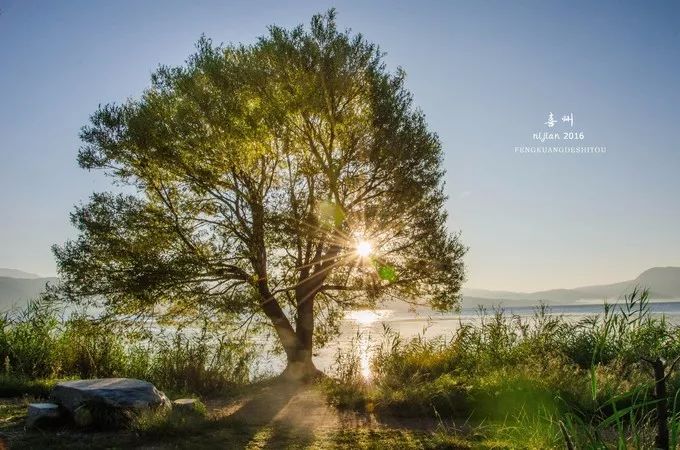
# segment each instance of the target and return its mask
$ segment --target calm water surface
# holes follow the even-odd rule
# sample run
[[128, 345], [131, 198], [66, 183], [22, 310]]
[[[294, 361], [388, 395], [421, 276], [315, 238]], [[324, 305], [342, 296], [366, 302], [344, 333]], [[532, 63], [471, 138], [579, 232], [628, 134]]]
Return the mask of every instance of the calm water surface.
[[[463, 324], [480, 322], [479, 310], [463, 308], [459, 313], [449, 313], [445, 314], [420, 312], [417, 313], [387, 309], [356, 311], [348, 311], [340, 327], [340, 335], [325, 347], [316, 351], [315, 360], [317, 367], [328, 373], [333, 372], [333, 362], [338, 351], [348, 351], [353, 345], [358, 353], [364, 377], [370, 379], [370, 361], [372, 354], [384, 338], [384, 330], [386, 326], [398, 333], [405, 339], [421, 334], [427, 337], [450, 336]], [[593, 302], [574, 305], [550, 306], [549, 314], [562, 316], [567, 320], [578, 320], [588, 316], [603, 313], [602, 302]], [[652, 314], [665, 317], [671, 322], [680, 324], [680, 300], [674, 301], [659, 301], [650, 303]], [[504, 307], [505, 313], [530, 318], [537, 309], [533, 306], [511, 307]], [[283, 368], [284, 363], [281, 358], [271, 357], [260, 363], [267, 371], [278, 372]]]

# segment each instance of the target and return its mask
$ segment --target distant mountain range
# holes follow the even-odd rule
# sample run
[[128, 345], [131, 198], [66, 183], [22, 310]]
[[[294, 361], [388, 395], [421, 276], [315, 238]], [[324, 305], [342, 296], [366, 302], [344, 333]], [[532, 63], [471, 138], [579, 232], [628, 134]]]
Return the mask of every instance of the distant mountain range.
[[58, 279], [54, 277], [41, 277], [35, 274], [29, 273], [14, 269], [0, 268], [0, 310], [6, 310], [11, 308], [16, 305], [20, 305], [24, 304], [29, 300], [38, 296], [44, 289], [47, 283], [54, 283]]
[[477, 305], [488, 305], [500, 303], [519, 306], [532, 305], [542, 301], [552, 304], [570, 304], [585, 300], [616, 300], [631, 292], [634, 287], [648, 288], [651, 299], [680, 299], [680, 267], [656, 267], [646, 270], [634, 279], [610, 284], [585, 286], [571, 289], [556, 289], [526, 293], [506, 291], [497, 291], [478, 289], [463, 289], [463, 307], [471, 307]]
[[22, 271], [21, 270], [6, 268], [0, 268], [0, 277], [6, 277], [24, 279], [36, 279], [41, 278], [39, 275]]
[[[489, 306], [501, 304], [505, 305], [524, 306], [536, 305], [540, 301], [555, 305], [563, 305], [576, 303], [585, 300], [616, 300], [628, 293], [636, 286], [649, 289], [651, 299], [680, 299], [680, 267], [657, 267], [646, 270], [633, 280], [610, 284], [579, 287], [571, 289], [557, 289], [526, 293], [463, 288], [463, 307], [474, 307], [478, 305]], [[55, 283], [58, 279], [54, 277], [44, 277], [14, 269], [0, 268], [0, 310], [5, 310], [15, 305], [24, 304], [27, 300], [37, 297], [44, 289], [47, 283]]]

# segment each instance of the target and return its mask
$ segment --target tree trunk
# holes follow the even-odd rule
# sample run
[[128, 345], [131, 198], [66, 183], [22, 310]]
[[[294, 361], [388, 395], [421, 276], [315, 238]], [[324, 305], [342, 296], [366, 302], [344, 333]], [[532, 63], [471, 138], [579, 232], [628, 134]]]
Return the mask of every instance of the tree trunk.
[[307, 351], [301, 350], [298, 357], [292, 360], [288, 359], [286, 368], [284, 370], [281, 375], [284, 378], [292, 381], [296, 381], [306, 383], [323, 376], [323, 372], [317, 369]]
[[295, 333], [297, 339], [296, 346], [292, 355], [288, 355], [288, 365], [283, 375], [303, 381], [309, 381], [321, 375], [321, 373], [315, 366], [312, 359], [313, 350], [314, 317], [313, 312], [314, 298], [316, 294], [316, 286], [310, 286], [309, 280], [301, 284], [296, 291], [297, 308], [296, 327]]
[[323, 374], [315, 366], [312, 360], [314, 317], [313, 312], [313, 294], [308, 296], [307, 300], [299, 302], [296, 323], [296, 329], [294, 329], [279, 304], [269, 291], [264, 281], [257, 284], [262, 300], [260, 306], [272, 323], [282, 346], [286, 354], [287, 366], [282, 374], [284, 378], [296, 381], [310, 381]]
[[267, 283], [266, 268], [266, 255], [263, 242], [259, 244], [259, 258], [253, 260], [253, 266], [258, 276], [256, 286], [261, 298], [260, 306], [273, 325], [287, 356], [287, 366], [281, 376], [300, 381], [310, 381], [324, 374], [315, 367], [312, 359], [314, 327], [314, 298], [319, 291], [341, 247], [335, 244], [324, 256], [319, 248], [314, 269], [310, 275], [309, 265], [301, 270], [301, 280], [295, 290], [295, 294], [297, 309], [296, 326], [294, 330], [281, 307], [270, 291]]
[[287, 367], [282, 375], [293, 378], [304, 378], [311, 369], [315, 369], [311, 360], [311, 342], [309, 349], [309, 358], [305, 358], [305, 353], [300, 351], [302, 346], [300, 339], [280, 305], [270, 290], [267, 281], [267, 257], [264, 239], [264, 212], [261, 199], [252, 205], [253, 239], [251, 252], [255, 255], [251, 260], [254, 270], [257, 275], [256, 288], [260, 296], [260, 308], [271, 321], [287, 357]]
[[265, 314], [270, 320], [285, 351], [289, 361], [296, 357], [298, 345], [298, 338], [295, 331], [289, 321], [279, 304], [271, 294], [264, 280], [259, 280], [257, 285], [261, 298], [260, 306]]
[[283, 374], [300, 380], [307, 381], [323, 376], [322, 372], [316, 368], [312, 360], [313, 350], [314, 320], [314, 302], [315, 298], [334, 263], [334, 259], [342, 248], [334, 244], [325, 255], [321, 253], [320, 247], [315, 258], [315, 268], [310, 274], [309, 265], [301, 270], [301, 279], [295, 290], [295, 296], [297, 308], [296, 327], [295, 332], [297, 339], [297, 347], [292, 358], [288, 356], [288, 365]]
[[297, 301], [296, 334], [299, 340], [298, 357], [304, 360], [311, 360], [313, 343], [314, 323], [313, 310], [315, 291], [307, 289], [301, 289], [296, 293]]

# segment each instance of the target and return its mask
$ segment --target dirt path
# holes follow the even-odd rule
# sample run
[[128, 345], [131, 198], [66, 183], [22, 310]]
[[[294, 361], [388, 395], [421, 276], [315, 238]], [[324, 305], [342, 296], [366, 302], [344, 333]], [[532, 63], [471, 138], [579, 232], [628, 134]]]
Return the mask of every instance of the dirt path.
[[0, 401], [0, 411], [4, 420], [0, 421], [0, 448], [28, 448], [32, 449], [53, 448], [69, 449], [114, 448], [137, 448], [149, 450], [182, 449], [310, 449], [419, 449], [470, 448], [467, 442], [456, 437], [442, 445], [441, 433], [432, 433], [437, 424], [430, 420], [377, 418], [372, 415], [340, 411], [328, 405], [320, 386], [273, 382], [252, 389], [250, 393], [236, 400], [205, 399], [209, 416], [198, 421], [161, 423], [142, 432], [121, 430], [113, 431], [80, 430], [70, 427], [42, 430], [28, 430], [23, 428], [27, 399], [14, 398]]
[[[324, 394], [318, 386], [310, 385], [295, 385], [287, 383], [276, 383], [265, 387], [235, 402], [224, 404], [215, 401], [207, 403], [210, 415], [217, 419], [226, 419], [230, 422], [242, 425], [241, 431], [247, 435], [244, 439], [246, 449], [282, 448], [423, 448], [418, 443], [412, 447], [401, 443], [414, 439], [413, 433], [423, 432], [427, 434], [438, 426], [436, 421], [429, 419], [376, 417], [371, 414], [364, 414], [348, 411], [341, 411], [327, 404]], [[393, 439], [396, 447], [388, 444]], [[366, 445], [359, 445], [363, 439]]]
[[349, 412], [342, 412], [328, 405], [319, 387], [312, 385], [304, 385], [285, 383], [277, 383], [264, 387], [260, 390], [237, 401], [225, 405], [218, 402], [207, 402], [209, 413], [218, 418], [230, 418], [241, 423], [252, 426], [275, 425], [289, 427], [300, 430], [338, 430], [348, 427], [380, 426], [371, 416]]

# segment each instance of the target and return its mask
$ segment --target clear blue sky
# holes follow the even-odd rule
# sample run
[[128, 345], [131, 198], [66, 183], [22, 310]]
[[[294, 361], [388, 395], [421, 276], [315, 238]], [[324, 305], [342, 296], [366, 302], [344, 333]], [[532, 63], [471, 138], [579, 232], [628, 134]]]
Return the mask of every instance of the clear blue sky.
[[[203, 32], [217, 42], [251, 42], [271, 24], [291, 26], [308, 21], [312, 14], [336, 6], [341, 26], [354, 29], [381, 46], [392, 69], [402, 65], [408, 75], [408, 86], [444, 144], [451, 229], [460, 230], [470, 251], [467, 257], [468, 286], [495, 289], [534, 290], [630, 279], [653, 265], [680, 265], [680, 153], [677, 132], [680, 127], [680, 2], [363, 2], [92, 1], [37, 2], [0, 0], [0, 265], [48, 275], [56, 273], [50, 246], [75, 235], [67, 219], [73, 205], [108, 186], [107, 178], [77, 168], [78, 131], [98, 105], [137, 96], [148, 85], [150, 72], [159, 64], [182, 64]], [[574, 113], [574, 129], [585, 133], [585, 145], [605, 145], [606, 155], [516, 154], [513, 147], [532, 144], [531, 133], [546, 130], [547, 114]]]

